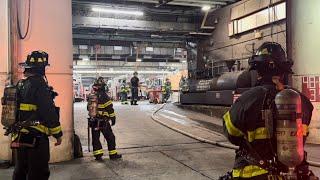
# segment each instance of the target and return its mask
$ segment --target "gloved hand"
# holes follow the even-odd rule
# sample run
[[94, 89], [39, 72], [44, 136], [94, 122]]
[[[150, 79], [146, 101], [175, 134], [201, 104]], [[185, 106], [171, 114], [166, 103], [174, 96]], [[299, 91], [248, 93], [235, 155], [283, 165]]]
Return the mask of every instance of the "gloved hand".
[[116, 122], [116, 118], [111, 118], [111, 126], [114, 126]]

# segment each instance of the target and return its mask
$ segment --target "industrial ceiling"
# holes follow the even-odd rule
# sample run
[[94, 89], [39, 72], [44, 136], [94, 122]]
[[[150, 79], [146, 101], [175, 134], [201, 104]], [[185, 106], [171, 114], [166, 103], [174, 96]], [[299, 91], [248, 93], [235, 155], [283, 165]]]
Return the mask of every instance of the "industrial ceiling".
[[[73, 24], [73, 28], [74, 60], [79, 62], [74, 64], [75, 68], [80, 67], [81, 60], [90, 60], [111, 61], [124, 62], [124, 63], [137, 61], [154, 63], [155, 68], [163, 70], [163, 65], [156, 63], [172, 63], [172, 68], [174, 63], [186, 62], [186, 44], [207, 37], [214, 29], [214, 27], [204, 27], [204, 17], [209, 12], [235, 2], [236, 0], [72, 0]], [[119, 51], [114, 48], [119, 46], [124, 47]], [[152, 48], [151, 52], [146, 50], [146, 48]], [[123, 68], [123, 64], [121, 66], [113, 68]], [[82, 65], [81, 68], [90, 67]], [[99, 46], [99, 51], [95, 48]]]

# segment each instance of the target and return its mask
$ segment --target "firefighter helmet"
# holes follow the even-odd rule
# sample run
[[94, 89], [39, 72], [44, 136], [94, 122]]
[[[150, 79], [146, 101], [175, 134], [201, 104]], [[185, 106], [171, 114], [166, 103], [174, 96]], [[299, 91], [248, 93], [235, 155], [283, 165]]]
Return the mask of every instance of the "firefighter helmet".
[[18, 64], [25, 68], [43, 68], [47, 66], [49, 66], [48, 59], [48, 54], [46, 52], [42, 51], [33, 51], [28, 55], [26, 60], [25, 61], [25, 62]]
[[256, 70], [262, 75], [267, 75], [265, 74], [274, 75], [279, 75], [287, 73], [293, 73], [291, 69], [291, 68], [293, 64], [291, 61], [287, 61], [286, 58], [285, 52], [281, 46], [280, 44], [273, 42], [265, 42], [260, 46], [256, 52], [256, 54], [251, 57], [248, 62], [250, 66], [250, 70]]
[[94, 82], [94, 84], [92, 85], [97, 86], [105, 86], [106, 84], [103, 77], [98, 77]]

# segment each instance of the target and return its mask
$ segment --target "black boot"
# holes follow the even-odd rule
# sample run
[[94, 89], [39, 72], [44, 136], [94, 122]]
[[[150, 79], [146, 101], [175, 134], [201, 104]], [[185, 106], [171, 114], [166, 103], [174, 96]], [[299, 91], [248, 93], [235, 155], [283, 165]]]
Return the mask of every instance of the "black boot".
[[122, 157], [122, 155], [120, 154], [112, 154], [114, 155], [109, 155], [110, 160], [115, 160], [123, 158]]
[[102, 161], [102, 155], [96, 155], [95, 158], [96, 161]]

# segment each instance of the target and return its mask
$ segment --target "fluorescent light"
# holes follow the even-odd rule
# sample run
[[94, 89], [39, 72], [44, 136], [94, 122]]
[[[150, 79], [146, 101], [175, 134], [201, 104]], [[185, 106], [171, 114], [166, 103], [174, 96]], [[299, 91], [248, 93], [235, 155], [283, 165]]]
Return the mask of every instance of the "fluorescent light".
[[180, 62], [185, 63], [188, 61], [184, 60]]
[[142, 16], [145, 14], [141, 11], [137, 11], [123, 10], [115, 9], [99, 8], [92, 8], [92, 11], [97, 12], [109, 13], [116, 14], [124, 14], [131, 15]]
[[208, 11], [212, 8], [208, 5], [206, 5], [202, 7], [202, 11]]
[[141, 62], [143, 60], [139, 58], [135, 60], [137, 61], [135, 62]]

